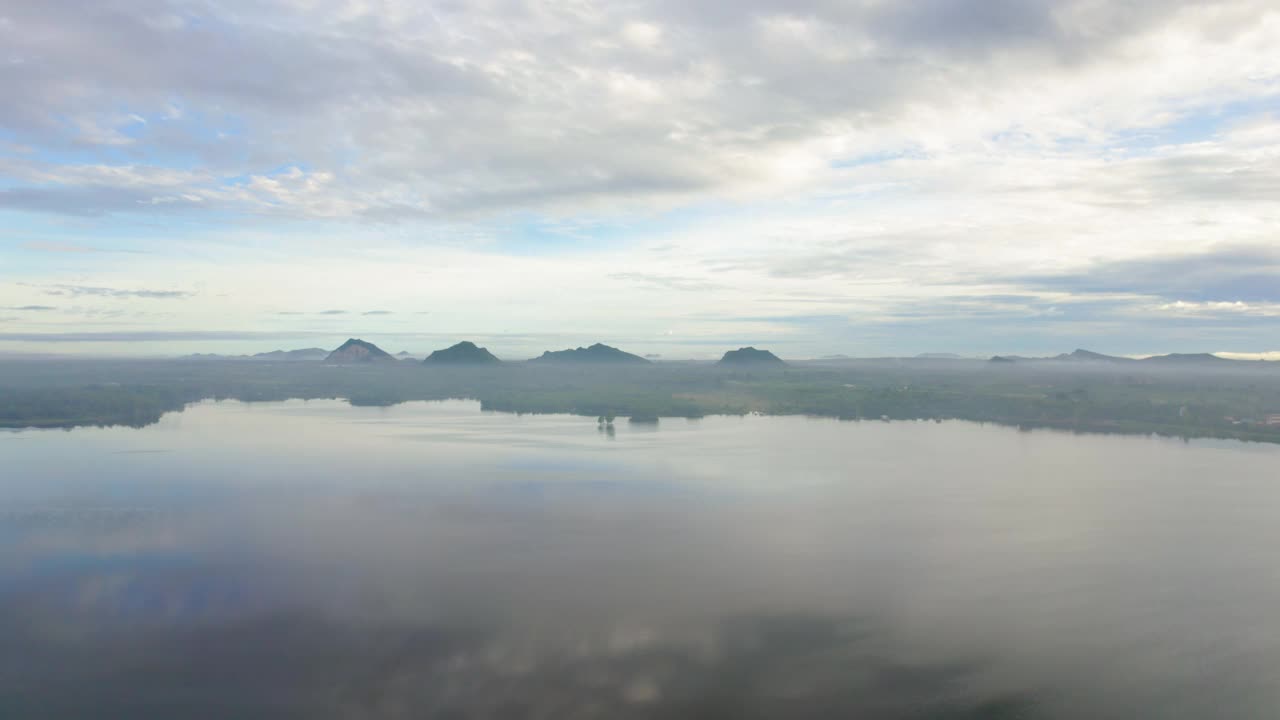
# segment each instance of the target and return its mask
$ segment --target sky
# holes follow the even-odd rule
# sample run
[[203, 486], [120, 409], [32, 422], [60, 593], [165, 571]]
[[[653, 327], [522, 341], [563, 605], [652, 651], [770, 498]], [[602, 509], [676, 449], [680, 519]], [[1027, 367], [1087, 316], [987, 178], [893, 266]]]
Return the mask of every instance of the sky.
[[784, 357], [912, 355], [925, 352], [1055, 354], [1079, 347], [1119, 354], [1210, 351], [1280, 359], [1280, 8], [1273, 0], [626, 0], [0, 0], [0, 352], [154, 355], [334, 346], [351, 335], [417, 354], [470, 338], [511, 359], [598, 341], [668, 358], [710, 358], [739, 345], [766, 346]]

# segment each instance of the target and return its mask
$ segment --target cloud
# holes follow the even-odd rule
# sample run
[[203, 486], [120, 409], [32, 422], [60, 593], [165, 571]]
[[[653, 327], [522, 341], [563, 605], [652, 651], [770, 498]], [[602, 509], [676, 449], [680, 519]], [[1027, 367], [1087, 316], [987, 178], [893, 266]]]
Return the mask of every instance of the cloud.
[[63, 187], [35, 188], [29, 187], [0, 190], [0, 209], [35, 211], [86, 217], [99, 216], [120, 211], [136, 211], [150, 199], [150, 195], [144, 192], [120, 188], [96, 187]]
[[333, 0], [181, 6], [162, 0], [110, 5], [84, 0], [49, 0], [8, 9], [0, 37], [11, 60], [0, 73], [0, 122], [19, 144], [50, 149], [78, 148], [111, 165], [122, 147], [132, 149], [130, 169], [143, 173], [158, 156], [198, 157], [208, 173], [168, 173], [182, 180], [123, 185], [82, 178], [73, 164], [24, 159], [46, 179], [0, 192], [3, 207], [78, 215], [201, 211], [205, 208], [383, 221], [583, 204], [658, 202], [750, 192], [769, 194], [830, 179], [833, 160], [985, 139], [991, 136], [1090, 136], [1187, 112], [1185, 105], [1247, 97], [1274, 82], [1279, 64], [1265, 54], [1276, 38], [1276, 13], [1266, 0], [1095, 2], [1084, 0], [929, 0], [917, 3], [711, 0], [693, 8], [667, 0], [557, 7], [530, 0], [438, 5], [392, 0], [364, 4]]
[[1096, 262], [1074, 271], [1054, 274], [1014, 276], [1006, 279], [1014, 284], [1032, 288], [1080, 294], [1130, 294], [1154, 296], [1176, 302], [1241, 304], [1250, 303], [1280, 303], [1280, 250], [1273, 247], [1238, 247], [1197, 254], [1169, 254], [1130, 260]]
[[142, 254], [143, 251], [114, 248], [106, 248], [65, 243], [43, 242], [30, 242], [22, 244], [21, 249], [42, 252], [79, 254], [100, 253], [117, 253]]
[[690, 278], [650, 273], [630, 272], [609, 273], [609, 279], [630, 282], [642, 287], [665, 290], [688, 291], [696, 292], [724, 288], [723, 284], [696, 278]]
[[195, 341], [225, 341], [295, 339], [327, 336], [331, 333], [309, 332], [210, 331], [176, 330], [172, 331], [114, 331], [92, 332], [14, 332], [0, 333], [0, 341], [14, 342], [55, 343], [104, 342], [172, 342]]
[[40, 312], [57, 310], [57, 308], [52, 306], [38, 305], [26, 305], [24, 306], [19, 306], [9, 307], [5, 309], [16, 311], [25, 311]]
[[45, 291], [48, 295], [69, 296], [88, 296], [120, 298], [177, 299], [183, 299], [193, 297], [195, 292], [172, 290], [133, 289], [119, 289], [93, 286], [62, 284], [48, 285]]
[[[1136, 345], [1212, 340], [1220, 348], [1280, 339], [1265, 323], [1276, 302], [1275, 229], [1280, 223], [1280, 10], [1265, 0], [1097, 2], [1093, 0], [770, 0], [602, 3], [229, 0], [217, 3], [50, 1], [6, 7], [1, 25], [0, 208], [45, 256], [16, 255], [22, 280], [66, 296], [192, 298], [163, 308], [170, 317], [129, 318], [161, 329], [272, 321], [266, 316], [371, 316], [379, 311], [275, 311], [278, 307], [328, 308], [335, 287], [360, 288], [339, 300], [355, 307], [450, 307], [437, 321], [454, 333], [623, 333], [635, 339], [721, 337], [722, 321], [816, 345], [814, 354], [940, 350], [944, 339], [980, 353], [975, 335], [1000, 334], [1001, 352], [1096, 333]], [[153, 254], [117, 258], [99, 250], [139, 246]], [[67, 289], [108, 276], [120, 289]], [[127, 288], [167, 288], [175, 276], [194, 292]], [[810, 323], [768, 318], [844, 318]], [[6, 306], [40, 299], [6, 295]], [[25, 317], [23, 330], [51, 329]]]
[[1242, 352], [1221, 351], [1213, 354], [1230, 359], [1241, 360], [1280, 361], [1280, 351]]
[[[329, 309], [310, 313], [299, 311], [277, 311], [274, 315], [283, 316], [301, 316], [306, 315], [329, 316], [338, 316], [352, 314], [351, 311], [340, 309]], [[374, 310], [358, 313], [362, 316], [382, 316], [395, 314], [391, 311], [385, 310]]]

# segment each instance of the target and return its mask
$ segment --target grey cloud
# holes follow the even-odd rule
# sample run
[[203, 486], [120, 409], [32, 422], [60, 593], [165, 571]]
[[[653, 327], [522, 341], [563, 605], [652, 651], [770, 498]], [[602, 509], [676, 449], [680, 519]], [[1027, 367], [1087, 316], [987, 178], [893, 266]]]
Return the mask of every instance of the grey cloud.
[[1280, 177], [1269, 158], [1247, 149], [1236, 152], [1226, 149], [1211, 154], [1193, 149], [1188, 152], [1170, 152], [1164, 155], [1109, 162], [1107, 172], [1090, 174], [1087, 179], [1065, 180], [1053, 185], [1053, 191], [1074, 193], [1087, 204], [1100, 207], [1125, 209], [1199, 203], [1217, 207], [1228, 202], [1236, 204], [1253, 203], [1271, 204], [1280, 202]]
[[[145, 0], [124, 4], [97, 3], [90, 0], [49, 0], [6, 8], [10, 56], [30, 61], [9, 64], [2, 81], [22, 98], [75, 111], [86, 98], [96, 103], [118, 93], [123, 100], [148, 100], [177, 91], [180, 98], [220, 100], [239, 107], [299, 114], [368, 97], [419, 92], [477, 94], [484, 90], [484, 78], [425, 53], [411, 53], [383, 40], [376, 28], [349, 27], [346, 33], [330, 35], [322, 25], [302, 22], [305, 16], [288, 17], [288, 8], [230, 3], [228, 7], [182, 5], [166, 0]], [[38, 129], [48, 128], [49, 116], [34, 113], [43, 107], [21, 109], [21, 103], [8, 103], [11, 113]]]
[[330, 333], [310, 332], [263, 332], [241, 331], [108, 331], [104, 332], [0, 333], [0, 341], [23, 342], [48, 342], [61, 343], [84, 342], [137, 342], [160, 341], [211, 341], [234, 340], [293, 339], [330, 336]]
[[[727, 263], [721, 260], [712, 261], [707, 267], [713, 271], [743, 270], [761, 272], [778, 279], [799, 279], [841, 276], [858, 284], [875, 284], [881, 282], [896, 282], [895, 277], [914, 269], [937, 263], [933, 256], [935, 246], [966, 240], [965, 233], [940, 226], [918, 230], [839, 237], [821, 242], [807, 242], [796, 250], [763, 257], [747, 258]], [[784, 247], [789, 238], [779, 237], [776, 244]]]
[[194, 292], [171, 290], [132, 289], [118, 289], [93, 286], [59, 284], [47, 286], [46, 294], [53, 295], [80, 296], [91, 296], [121, 298], [178, 299], [183, 299], [195, 296]]
[[0, 190], [0, 209], [5, 209], [89, 217], [106, 215], [111, 213], [144, 211], [159, 213], [173, 212], [183, 208], [200, 207], [198, 203], [187, 200], [156, 202], [157, 195], [144, 189], [87, 185], [83, 186], [25, 187]]
[[101, 253], [145, 254], [144, 251], [134, 250], [105, 248], [63, 243], [39, 242], [28, 242], [20, 246], [25, 250], [29, 250], [43, 252], [80, 254]]
[[827, 314], [812, 314], [808, 315], [781, 315], [759, 316], [724, 317], [719, 316], [703, 318], [717, 322], [730, 323], [766, 323], [786, 325], [823, 325], [833, 323], [846, 323], [850, 320], [847, 315]]
[[[862, 129], [890, 126], [909, 108], [931, 107], [943, 114], [995, 87], [1052, 81], [1051, 73], [1106, 57], [1136, 37], [1175, 20], [1187, 0], [1097, 4], [1083, 0], [926, 0], [910, 3], [834, 0], [716, 0], [694, 3], [659, 0], [590, 6], [589, 12], [523, 0], [453, 3], [291, 3], [47, 0], [8, 6], [0, 41], [11, 61], [0, 65], [0, 126], [37, 148], [74, 148], [116, 163], [120, 153], [142, 165], [158, 151], [201, 157], [225, 179], [260, 174], [287, 162], [341, 175], [326, 202], [228, 192], [212, 197], [214, 207], [251, 204], [275, 213], [332, 213], [381, 222], [587, 201], [688, 196], [772, 178], [774, 169], [755, 160], [793, 143], [824, 138], [833, 127]], [[150, 191], [76, 185], [24, 186], [0, 192], [0, 207], [83, 215], [200, 210], [202, 203], [177, 201], [149, 207]], [[665, 29], [656, 49], [631, 47], [617, 35], [632, 20], [650, 20]], [[1218, 21], [1228, 32], [1255, 24], [1266, 3], [1224, 3]], [[761, 24], [783, 15], [805, 23], [813, 38], [772, 38]], [[144, 113], [149, 121], [124, 134], [120, 112]]]
[[1170, 255], [1138, 260], [1096, 263], [1079, 271], [1052, 274], [1012, 276], [1003, 280], [1023, 287], [1081, 294], [1129, 294], [1148, 295], [1170, 300], [1220, 302], [1280, 302], [1280, 250], [1267, 247], [1243, 247], [1196, 255]]
[[727, 285], [693, 278], [647, 273], [632, 272], [610, 273], [609, 278], [615, 280], [630, 282], [640, 285], [658, 289], [684, 291], [705, 291], [725, 288]]
[[19, 306], [6, 308], [6, 309], [16, 311], [36, 311], [34, 312], [51, 311], [58, 309], [52, 306], [38, 305], [27, 305], [23, 306]]
[[[340, 309], [329, 309], [327, 310], [313, 312], [291, 311], [278, 311], [274, 315], [283, 316], [302, 316], [307, 315], [330, 316], [338, 316], [351, 314], [351, 311]], [[363, 316], [371, 316], [390, 315], [394, 312], [385, 310], [375, 310], [359, 313]]]

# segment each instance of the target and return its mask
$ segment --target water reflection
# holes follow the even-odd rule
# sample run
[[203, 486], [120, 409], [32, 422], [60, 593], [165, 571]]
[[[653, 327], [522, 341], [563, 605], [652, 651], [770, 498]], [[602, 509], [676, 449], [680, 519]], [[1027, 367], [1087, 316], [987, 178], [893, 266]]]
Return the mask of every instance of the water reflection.
[[10, 476], [0, 491], [0, 717], [292, 717], [325, 718], [478, 717], [1270, 717], [1280, 704], [1280, 572], [1272, 558], [1280, 491], [1270, 479], [1280, 454], [1270, 447], [1012, 431], [958, 423], [856, 424], [788, 418], [709, 418], [693, 423], [591, 425], [590, 419], [483, 414], [466, 402], [367, 408], [312, 402], [262, 405], [206, 404], [151, 427], [0, 436]]
[[0, 700], [7, 717], [28, 716], [399, 718], [403, 717], [678, 718], [826, 717], [979, 718], [1036, 717], [1034, 701], [1018, 694], [981, 693], [981, 663], [920, 665], [894, 656], [893, 650], [855, 620], [804, 616], [748, 617], [725, 620], [691, 635], [670, 638], [645, 629], [546, 638], [534, 633], [457, 626], [351, 624], [300, 612], [280, 612], [208, 624], [138, 623], [123, 628], [99, 621], [44, 629], [31, 615], [7, 620], [6, 634], [36, 650], [6, 674], [17, 691]]

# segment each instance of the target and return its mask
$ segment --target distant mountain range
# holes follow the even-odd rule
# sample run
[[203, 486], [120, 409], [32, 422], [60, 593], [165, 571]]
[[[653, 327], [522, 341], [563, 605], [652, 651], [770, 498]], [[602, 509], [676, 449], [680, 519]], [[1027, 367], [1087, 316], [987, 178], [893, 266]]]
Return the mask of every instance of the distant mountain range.
[[529, 361], [530, 363], [550, 364], [650, 364], [650, 361], [640, 356], [625, 352], [613, 347], [598, 343], [587, 347], [557, 351], [546, 351], [540, 356]]
[[779, 367], [786, 366], [784, 362], [770, 351], [757, 349], [753, 347], [745, 347], [735, 350], [727, 351], [716, 365], [720, 366], [737, 367]]
[[309, 362], [320, 361], [327, 357], [330, 352], [322, 348], [305, 348], [292, 350], [277, 350], [249, 355], [224, 355], [212, 353], [197, 353], [180, 357], [179, 360], [225, 360], [248, 361], [283, 362]]
[[1176, 353], [1146, 357], [1139, 359], [1107, 355], [1083, 349], [1078, 349], [1070, 353], [1065, 353], [1050, 357], [1033, 358], [1017, 356], [994, 356], [989, 361], [996, 363], [1058, 362], [1071, 363], [1120, 364], [1177, 365], [1232, 362], [1231, 360], [1208, 353]]
[[445, 349], [433, 351], [423, 362], [430, 365], [464, 365], [469, 366], [498, 364], [502, 361], [487, 350], [469, 341], [463, 341]]
[[312, 361], [324, 360], [329, 354], [325, 349], [312, 347], [292, 350], [278, 350], [256, 354], [252, 356], [253, 359], [260, 360], [289, 362]]
[[[333, 364], [369, 363], [400, 360], [418, 362], [418, 357], [406, 351], [391, 355], [372, 343], [352, 337], [332, 352], [316, 347], [264, 352], [251, 355], [225, 355], [210, 353], [197, 353], [177, 358], [186, 361], [219, 361], [287, 363], [324, 361]], [[1243, 363], [1209, 353], [1173, 353], [1142, 358], [1115, 356], [1077, 348], [1069, 353], [1040, 357], [1001, 355], [991, 357], [987, 362], [998, 364], [1027, 363], [1070, 363], [1074, 364], [1172, 366]], [[586, 347], [546, 352], [528, 362], [539, 364], [647, 364], [659, 355], [640, 356], [600, 343]], [[462, 341], [450, 347], [434, 351], [421, 362], [430, 365], [493, 365], [503, 362], [486, 349], [470, 341]], [[781, 367], [787, 364], [770, 351], [746, 347], [726, 352], [716, 364], [723, 367]], [[965, 360], [964, 356], [948, 353], [925, 353], [914, 357], [918, 360]], [[830, 355], [821, 360], [856, 360], [848, 355]]]

